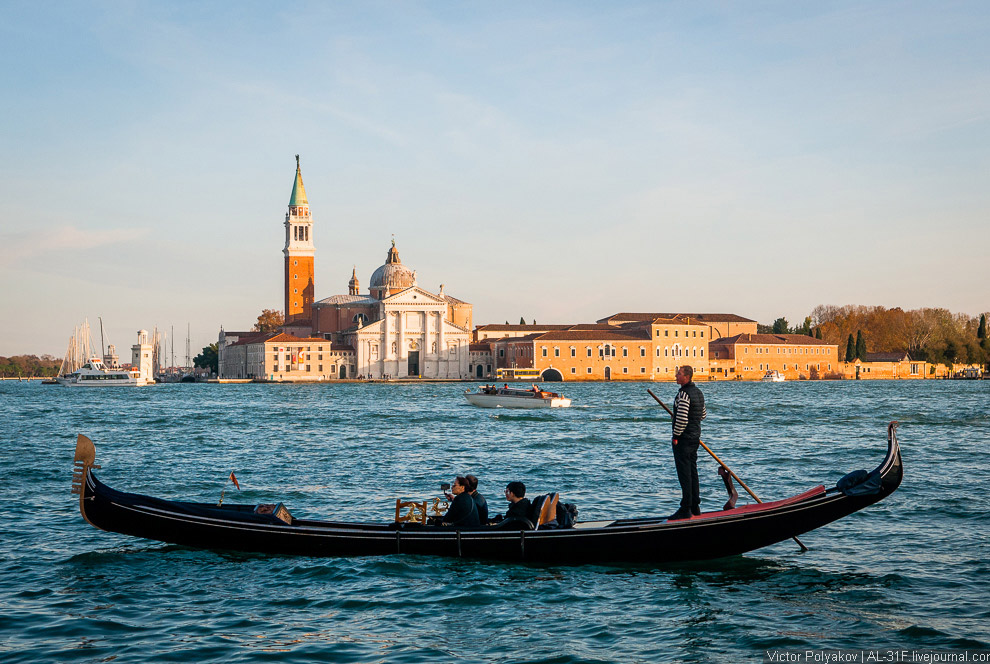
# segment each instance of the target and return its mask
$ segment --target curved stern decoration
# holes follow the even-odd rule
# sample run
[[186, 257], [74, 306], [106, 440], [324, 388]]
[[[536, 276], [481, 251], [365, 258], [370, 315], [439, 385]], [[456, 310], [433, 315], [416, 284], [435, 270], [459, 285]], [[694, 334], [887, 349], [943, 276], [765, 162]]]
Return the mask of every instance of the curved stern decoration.
[[95, 464], [95, 447], [92, 440], [84, 435], [78, 433], [73, 468], [72, 493], [80, 496], [80, 511], [86, 519], [85, 511], [83, 507], [84, 489], [88, 473], [93, 467], [99, 470], [100, 466]]

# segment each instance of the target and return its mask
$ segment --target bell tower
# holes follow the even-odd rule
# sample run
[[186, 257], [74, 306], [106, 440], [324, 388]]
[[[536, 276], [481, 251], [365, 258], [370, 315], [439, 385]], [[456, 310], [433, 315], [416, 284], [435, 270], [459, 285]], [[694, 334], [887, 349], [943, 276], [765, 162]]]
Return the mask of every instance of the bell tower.
[[303, 184], [299, 162], [299, 155], [295, 155], [297, 166], [293, 187], [285, 219], [286, 238], [283, 253], [285, 257], [285, 305], [284, 312], [285, 324], [307, 322], [312, 320], [314, 296], [314, 266], [315, 250], [312, 238], [312, 220], [305, 190]]
[[352, 276], [349, 282], [349, 294], [353, 296], [359, 295], [359, 281], [356, 275], [356, 267], [355, 265], [352, 272]]

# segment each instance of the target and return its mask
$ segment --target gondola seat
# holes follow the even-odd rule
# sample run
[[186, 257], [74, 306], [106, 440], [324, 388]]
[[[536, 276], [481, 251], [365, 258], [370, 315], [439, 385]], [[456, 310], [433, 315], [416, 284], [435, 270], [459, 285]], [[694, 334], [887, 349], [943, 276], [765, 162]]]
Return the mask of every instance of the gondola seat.
[[532, 507], [530, 519], [534, 524], [534, 530], [538, 530], [542, 527], [552, 527], [556, 526], [556, 513], [559, 495], [556, 491], [537, 498]]

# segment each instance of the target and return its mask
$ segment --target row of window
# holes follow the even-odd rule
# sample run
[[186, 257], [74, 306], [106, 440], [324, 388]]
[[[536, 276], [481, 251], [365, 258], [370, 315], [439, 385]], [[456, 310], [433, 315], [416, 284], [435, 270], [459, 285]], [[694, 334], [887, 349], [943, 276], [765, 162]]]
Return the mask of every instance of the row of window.
[[[683, 357], [687, 356], [698, 357], [704, 357], [704, 348], [693, 347], [689, 349], [678, 346], [666, 347], [663, 350], [663, 357]], [[599, 349], [599, 358], [610, 357], [616, 357], [616, 347], [606, 344], [604, 347]], [[541, 355], [546, 359], [549, 355], [549, 349], [545, 346], [541, 346]], [[559, 347], [553, 347], [553, 355], [556, 359], [561, 356]], [[629, 349], [623, 346], [621, 356], [624, 357], [629, 357]], [[646, 357], [646, 347], [639, 347], [640, 357]], [[570, 357], [574, 358], [577, 355], [575, 347], [570, 347]], [[587, 357], [592, 357], [592, 347], [586, 347], [586, 351]], [[661, 356], [659, 346], [656, 350], [657, 357]], [[504, 356], [500, 352], [500, 357]]]
[[[762, 371], [765, 369], [770, 371], [773, 367], [768, 363], [764, 368], [764, 364], [761, 363], [759, 366], [759, 370]], [[788, 370], [788, 364], [784, 363], [782, 367], [783, 372]], [[793, 370], [799, 370], [799, 365], [795, 363], [793, 366]], [[821, 370], [821, 363], [816, 363], [816, 370]], [[827, 371], [831, 371], [832, 367], [830, 362], [827, 366]], [[810, 363], [805, 365], [805, 370], [810, 370]]]
[[[661, 367], [655, 368], [655, 373], [670, 373], [670, 367], [659, 368]], [[577, 367], [570, 367], [570, 374], [577, 374]], [[622, 367], [622, 374], [629, 374], [629, 367]], [[586, 367], [586, 374], [592, 374], [593, 371], [592, 367]], [[648, 372], [646, 367], [640, 367], [640, 373], [644, 374]], [[699, 367], [696, 371], [696, 373], [704, 373], [704, 367]], [[609, 371], [612, 371], [609, 366]]]
[[[825, 348], [788, 348], [784, 349], [779, 347], [775, 347], [777, 354], [792, 354], [792, 349], [794, 354], [827, 354]], [[771, 350], [769, 347], [755, 347], [755, 354], [770, 354]], [[744, 353], [748, 353], [749, 347], [743, 347]]]
[[[685, 330], [685, 337], [689, 337], [689, 332], [691, 332], [690, 336], [697, 337], [699, 336], [699, 330]], [[670, 329], [664, 329], [664, 337], [669, 337]], [[679, 331], [674, 329], [674, 337], [679, 337]], [[700, 330], [700, 337], [704, 339], [704, 330]], [[660, 332], [659, 328], [656, 332], [656, 336], [659, 337], [660, 336]]]
[[[291, 364], [281, 365], [275, 364], [272, 370], [275, 372], [292, 372], [293, 370]], [[304, 368], [303, 365], [298, 365], [297, 371], [311, 372], [311, 365], [306, 364]], [[329, 367], [329, 372], [333, 374], [337, 373], [337, 365], [331, 364]], [[324, 368], [322, 364], [317, 366], [317, 372], [323, 372]], [[346, 365], [342, 365], [341, 368], [342, 372], [346, 369]]]
[[308, 226], [293, 226], [294, 232], [294, 240], [299, 241], [308, 241], [310, 235]]

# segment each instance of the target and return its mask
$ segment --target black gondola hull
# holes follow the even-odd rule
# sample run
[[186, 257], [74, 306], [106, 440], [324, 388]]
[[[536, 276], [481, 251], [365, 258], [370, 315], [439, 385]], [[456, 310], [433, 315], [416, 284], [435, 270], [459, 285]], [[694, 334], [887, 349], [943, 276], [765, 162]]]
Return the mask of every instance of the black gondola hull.
[[407, 524], [354, 523], [294, 519], [290, 525], [272, 516], [255, 514], [253, 505], [215, 505], [170, 501], [116, 490], [100, 482], [87, 465], [80, 474], [80, 512], [91, 525], [104, 530], [157, 541], [205, 549], [308, 556], [348, 556], [412, 554], [521, 561], [614, 563], [619, 562], [669, 562], [711, 559], [744, 553], [811, 531], [880, 501], [899, 487], [903, 473], [900, 451], [893, 422], [888, 429], [888, 453], [876, 471], [880, 478], [879, 491], [866, 495], [846, 495], [839, 490], [820, 487], [789, 499], [717, 512], [686, 520], [668, 521], [661, 518], [627, 519], [610, 522], [607, 526], [528, 531], [481, 528], [463, 530]]

